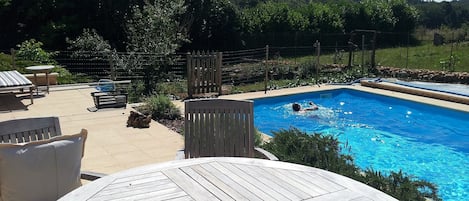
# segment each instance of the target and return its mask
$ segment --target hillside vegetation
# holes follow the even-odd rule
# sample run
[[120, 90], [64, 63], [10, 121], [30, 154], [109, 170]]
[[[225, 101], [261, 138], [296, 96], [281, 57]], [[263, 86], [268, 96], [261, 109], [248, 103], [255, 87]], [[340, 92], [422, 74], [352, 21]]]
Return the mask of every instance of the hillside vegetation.
[[[451, 70], [449, 69], [443, 69], [444, 65], [449, 65], [448, 63], [453, 60], [454, 71], [469, 72], [469, 57], [464, 55], [469, 51], [469, 45], [468, 41], [463, 43], [447, 44], [439, 46], [435, 46], [431, 44], [427, 44], [419, 46], [406, 48], [404, 47], [381, 49], [376, 52], [376, 60], [378, 65], [395, 67], [417, 69], [444, 70]], [[408, 60], [406, 59], [408, 54]]]

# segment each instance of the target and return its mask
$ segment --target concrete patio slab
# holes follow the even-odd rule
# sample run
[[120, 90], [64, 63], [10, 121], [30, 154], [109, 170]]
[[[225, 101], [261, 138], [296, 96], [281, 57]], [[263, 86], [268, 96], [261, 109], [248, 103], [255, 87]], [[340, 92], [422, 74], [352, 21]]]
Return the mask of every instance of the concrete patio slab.
[[141, 129], [126, 127], [127, 118], [132, 108], [116, 108], [99, 110], [96, 112], [90, 112], [86, 109], [95, 105], [90, 94], [94, 89], [89, 88], [58, 91], [52, 91], [42, 97], [35, 97], [33, 105], [29, 105], [29, 100], [25, 99], [21, 101], [28, 107], [28, 110], [7, 112], [0, 113], [0, 121], [22, 118], [50, 116], [59, 116], [61, 127], [63, 135], [78, 133], [83, 128], [88, 129], [88, 136], [85, 147], [85, 154], [81, 164], [83, 170], [108, 174], [130, 168], [153, 163], [174, 160], [177, 151], [183, 148], [183, 139], [181, 135], [154, 121], [150, 122], [150, 128]]

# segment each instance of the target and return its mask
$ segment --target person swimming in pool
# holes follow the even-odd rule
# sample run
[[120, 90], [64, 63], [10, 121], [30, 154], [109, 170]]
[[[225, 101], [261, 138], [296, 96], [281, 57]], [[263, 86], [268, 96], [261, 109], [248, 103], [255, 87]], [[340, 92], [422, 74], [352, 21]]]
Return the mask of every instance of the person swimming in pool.
[[302, 109], [301, 107], [302, 106], [297, 103], [293, 103], [292, 107], [293, 111], [297, 112], [301, 112], [310, 111], [318, 110], [318, 106], [312, 102], [309, 102], [309, 105], [312, 107]]

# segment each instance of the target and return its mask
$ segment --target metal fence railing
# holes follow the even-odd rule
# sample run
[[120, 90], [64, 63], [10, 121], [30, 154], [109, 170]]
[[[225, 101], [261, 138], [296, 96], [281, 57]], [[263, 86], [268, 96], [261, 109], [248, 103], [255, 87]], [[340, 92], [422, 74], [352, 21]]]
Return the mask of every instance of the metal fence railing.
[[[287, 47], [275, 46], [222, 52], [222, 83], [236, 85], [259, 82], [282, 80], [304, 80], [314, 83], [347, 82], [357, 78], [369, 76], [374, 54], [371, 43], [363, 38], [357, 37], [355, 41], [346, 43], [322, 44], [318, 41], [313, 42], [309, 45]], [[81, 74], [90, 77], [92, 82], [104, 78], [114, 78], [118, 80], [136, 80], [143, 79], [146, 74], [145, 69], [159, 69], [166, 74], [168, 80], [187, 80], [187, 53], [178, 53], [167, 56], [140, 53], [120, 52], [113, 54], [102, 52], [87, 52], [78, 54], [71, 51], [58, 51], [54, 58], [60, 65], [75, 75]], [[443, 52], [444, 58], [449, 58], [454, 54], [456, 65], [450, 68], [442, 56], [434, 56], [433, 68], [440, 70], [468, 71], [458, 63], [469, 63], [469, 58], [461, 56], [465, 54], [467, 43], [455, 43], [450, 48], [448, 43], [445, 52]], [[414, 68], [416, 64], [411, 62], [422, 62], [418, 58], [427, 55], [435, 55], [437, 46], [426, 46], [422, 49], [409, 49], [409, 45], [404, 45], [400, 48], [398, 57], [392, 59], [402, 68]], [[375, 56], [375, 65], [386, 65], [386, 56], [378, 51]], [[20, 62], [13, 57], [10, 65], [19, 65]], [[11, 51], [1, 51], [8, 55]]]

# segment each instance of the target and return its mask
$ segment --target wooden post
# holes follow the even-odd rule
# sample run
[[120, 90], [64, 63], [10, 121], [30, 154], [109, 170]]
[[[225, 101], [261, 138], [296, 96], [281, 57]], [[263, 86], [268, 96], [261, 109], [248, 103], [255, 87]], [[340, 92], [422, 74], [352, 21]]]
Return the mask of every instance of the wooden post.
[[406, 62], [405, 66], [406, 70], [408, 68], [409, 54], [410, 37], [410, 33], [408, 33], [407, 36], [407, 41], [406, 56]]
[[378, 31], [373, 31], [372, 49], [371, 60], [371, 67], [373, 72], [377, 71], [376, 70], [375, 56], [376, 48], [377, 32]]
[[116, 73], [114, 65], [112, 59], [109, 61], [110, 67], [110, 79], [114, 81], [116, 80]]
[[449, 67], [450, 71], [454, 71], [454, 63], [455, 61], [453, 55], [454, 39], [454, 31], [452, 34], [452, 39], [450, 52], [449, 63]]
[[320, 61], [320, 41], [319, 43], [317, 39], [315, 43], [314, 42], [314, 47], [316, 47], [316, 57], [317, 55], [316, 62], [316, 84], [319, 84], [319, 77]]
[[191, 54], [189, 51], [186, 55], [187, 73], [187, 82], [188, 98], [192, 98], [193, 92], [193, 83], [192, 78], [193, 80], [192, 69], [192, 59]]
[[352, 40], [353, 42], [353, 32], [350, 33], [350, 38], [348, 42], [349, 50], [348, 66], [350, 69], [352, 65], [352, 57], [353, 45]]
[[217, 63], [216, 67], [217, 79], [216, 77], [218, 88], [218, 92], [220, 96], [222, 93], [222, 62], [223, 56], [222, 52], [217, 52], [217, 57], [216, 61]]
[[15, 49], [11, 48], [10, 50], [12, 59], [12, 69], [16, 69], [16, 53]]
[[269, 52], [269, 45], [266, 45], [266, 49], [265, 62], [265, 81], [264, 79], [265, 87], [265, 95], [267, 91], [268, 73], [268, 68]]
[[365, 35], [362, 35], [362, 67], [361, 65], [362, 76], [364, 76], [364, 68], [365, 62], [364, 58], [365, 52]]

